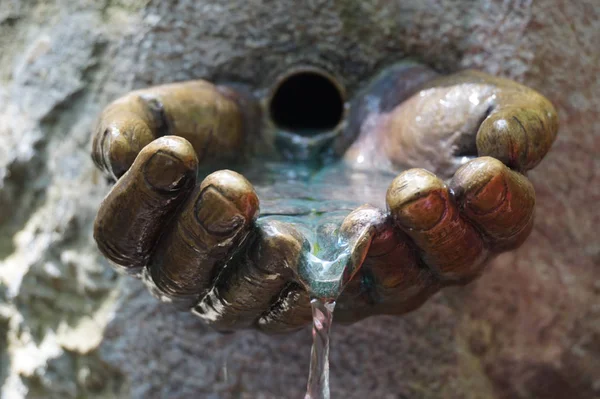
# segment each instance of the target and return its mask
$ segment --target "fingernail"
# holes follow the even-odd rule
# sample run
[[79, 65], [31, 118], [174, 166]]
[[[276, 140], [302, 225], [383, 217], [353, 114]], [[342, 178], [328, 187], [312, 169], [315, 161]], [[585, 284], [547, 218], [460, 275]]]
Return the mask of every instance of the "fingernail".
[[478, 213], [487, 213], [491, 212], [500, 206], [506, 199], [508, 188], [503, 174], [497, 174], [490, 179], [478, 189], [471, 193], [467, 198], [467, 203], [470, 209]]
[[442, 193], [436, 190], [425, 195], [419, 198], [402, 205], [395, 215], [397, 221], [404, 227], [419, 230], [428, 230], [436, 226], [445, 214], [447, 206], [447, 200]]
[[505, 174], [507, 169], [499, 160], [489, 157], [481, 157], [467, 164], [457, 171], [451, 185], [457, 201], [470, 211], [480, 214], [485, 214], [491, 212], [502, 204], [506, 199], [508, 189]]
[[219, 170], [206, 177], [201, 184], [201, 190], [211, 187], [215, 189], [221, 196], [232, 204], [246, 220], [254, 220], [258, 216], [259, 210], [259, 200], [250, 182], [241, 175], [231, 170]]
[[121, 177], [129, 168], [134, 161], [136, 154], [131, 149], [130, 144], [124, 135], [120, 135], [118, 130], [112, 128], [105, 132], [101, 145], [105, 164], [111, 174], [117, 179]]
[[237, 207], [214, 187], [210, 186], [204, 189], [197, 200], [195, 207], [195, 213], [198, 223], [209, 233], [219, 236], [229, 236], [239, 229], [240, 226], [244, 224], [245, 218]]
[[446, 212], [448, 199], [448, 192], [444, 183], [433, 174], [427, 171], [420, 169], [412, 169], [402, 173], [392, 181], [387, 194], [387, 202], [395, 221], [402, 227], [419, 230], [427, 230], [432, 228], [439, 222]]
[[186, 166], [182, 160], [166, 152], [159, 150], [150, 157], [146, 162], [143, 168], [143, 173], [145, 181], [153, 188], [160, 191], [176, 191], [183, 187], [192, 175], [191, 170]]

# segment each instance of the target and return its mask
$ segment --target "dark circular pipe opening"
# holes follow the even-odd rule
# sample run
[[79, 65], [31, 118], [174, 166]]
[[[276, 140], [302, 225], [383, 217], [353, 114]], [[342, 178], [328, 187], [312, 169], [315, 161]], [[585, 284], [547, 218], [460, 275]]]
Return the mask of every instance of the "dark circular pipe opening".
[[318, 71], [310, 70], [305, 70], [289, 74], [279, 83], [271, 97], [269, 105], [269, 110], [272, 122], [280, 129], [305, 136], [310, 136], [334, 129], [342, 120], [344, 112], [344, 98], [341, 87], [330, 77]]

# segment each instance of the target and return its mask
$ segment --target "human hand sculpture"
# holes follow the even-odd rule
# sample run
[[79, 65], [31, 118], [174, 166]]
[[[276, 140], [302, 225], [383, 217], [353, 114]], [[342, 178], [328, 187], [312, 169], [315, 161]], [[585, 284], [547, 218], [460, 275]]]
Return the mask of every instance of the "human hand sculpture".
[[[337, 301], [336, 320], [351, 322], [376, 314], [401, 314], [415, 309], [443, 286], [467, 283], [480, 275], [486, 262], [494, 255], [518, 247], [531, 232], [536, 193], [524, 174], [539, 163], [554, 142], [559, 123], [553, 105], [538, 92], [511, 81], [471, 71], [441, 77], [423, 65], [407, 64], [389, 68], [353, 98], [344, 124], [309, 138], [297, 136], [291, 142], [316, 143], [341, 156], [346, 178], [327, 181], [331, 191], [361, 203], [364, 191], [380, 193], [382, 201], [386, 189], [377, 183], [391, 172], [398, 175], [389, 181], [384, 206], [363, 205], [346, 214], [338, 230], [343, 234], [368, 226], [372, 232], [356, 261], [361, 265]], [[101, 251], [117, 268], [142, 278], [157, 297], [193, 312], [220, 331], [255, 327], [267, 332], [292, 331], [310, 322], [311, 314], [308, 294], [298, 276], [298, 266], [309, 245], [305, 233], [286, 217], [277, 218], [267, 197], [283, 198], [301, 184], [292, 176], [262, 184], [231, 170], [218, 170], [201, 179], [202, 170], [215, 170], [220, 161], [237, 165], [261, 151], [277, 157], [276, 134], [268, 133], [268, 112], [261, 112], [260, 102], [244, 91], [193, 81], [134, 91], [110, 104], [102, 113], [93, 139], [93, 158], [97, 166], [118, 181], [101, 204], [93, 233]], [[379, 171], [379, 179], [356, 179], [352, 176]], [[259, 213], [259, 197], [268, 210]], [[312, 217], [321, 218], [321, 211], [311, 213]]]

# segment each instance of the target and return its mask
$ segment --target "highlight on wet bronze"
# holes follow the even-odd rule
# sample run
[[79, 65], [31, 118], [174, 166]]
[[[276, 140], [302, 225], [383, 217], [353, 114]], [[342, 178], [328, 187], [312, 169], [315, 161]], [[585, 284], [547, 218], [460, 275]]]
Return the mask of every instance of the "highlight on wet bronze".
[[101, 251], [118, 269], [142, 278], [154, 295], [180, 309], [189, 310], [221, 332], [254, 327], [269, 334], [295, 331], [311, 322], [313, 313], [321, 326], [335, 306], [335, 320], [348, 324], [376, 314], [402, 314], [416, 309], [442, 287], [469, 283], [481, 274], [490, 258], [521, 245], [532, 229], [536, 194], [526, 175], [548, 153], [558, 130], [557, 114], [551, 103], [539, 93], [512, 81], [469, 70], [443, 76], [425, 65], [407, 60], [385, 68], [357, 91], [345, 91], [342, 76], [308, 65], [299, 65], [273, 80], [272, 87], [246, 87], [230, 84], [216, 85], [203, 81], [182, 82], [135, 91], [111, 103], [102, 113], [94, 133], [93, 158], [98, 167], [116, 181], [97, 213], [94, 235]]

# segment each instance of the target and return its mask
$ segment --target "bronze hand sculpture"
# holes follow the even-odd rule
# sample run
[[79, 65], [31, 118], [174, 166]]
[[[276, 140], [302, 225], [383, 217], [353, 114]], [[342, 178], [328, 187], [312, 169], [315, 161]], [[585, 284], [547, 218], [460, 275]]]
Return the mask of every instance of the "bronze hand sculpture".
[[[353, 255], [357, 270], [337, 301], [336, 320], [351, 322], [376, 314], [401, 314], [415, 309], [443, 286], [467, 283], [478, 276], [491, 256], [518, 247], [531, 232], [536, 193], [524, 173], [538, 164], [552, 146], [558, 127], [556, 112], [550, 102], [535, 91], [511, 81], [472, 71], [443, 76], [420, 64], [404, 63], [387, 68], [343, 107], [344, 93], [331, 73], [302, 67], [278, 80], [266, 95], [236, 86], [216, 86], [202, 81], [184, 82], [132, 92], [109, 105], [102, 114], [94, 134], [93, 157], [96, 164], [117, 181], [97, 212], [94, 235], [101, 251], [116, 267], [142, 278], [157, 297], [195, 313], [220, 331], [255, 327], [267, 332], [291, 331], [306, 325], [311, 319], [309, 296], [297, 271], [305, 254], [330, 241], [366, 228], [370, 231]], [[329, 88], [339, 95], [338, 119], [319, 114], [328, 106], [328, 93], [308, 99], [309, 104], [302, 104], [302, 94], [317, 80], [330, 82]], [[292, 90], [285, 86], [300, 76], [305, 79]], [[218, 169], [223, 163], [239, 172]], [[318, 238], [309, 240], [312, 225]], [[310, 119], [317, 114], [319, 120], [311, 126]]]

